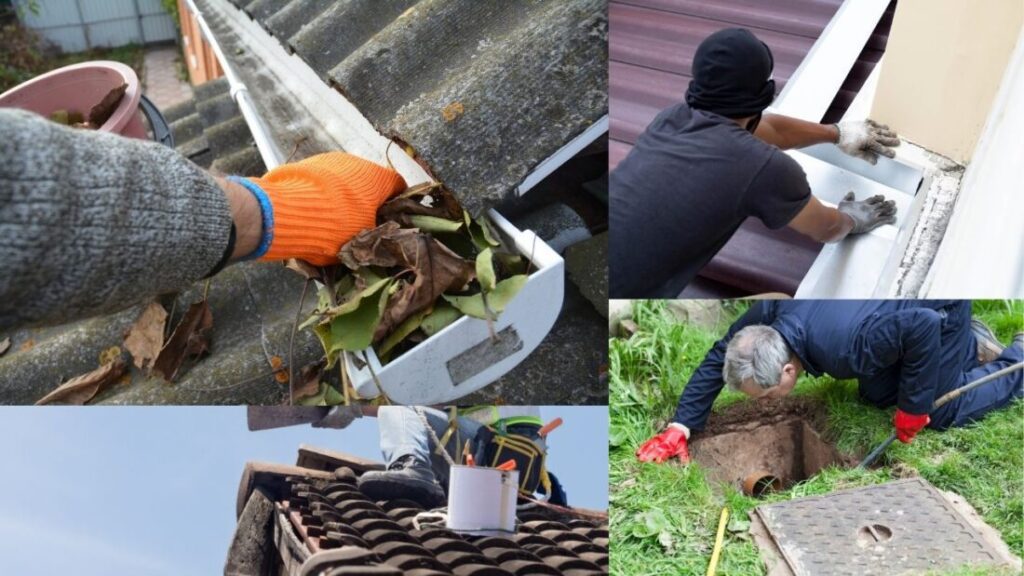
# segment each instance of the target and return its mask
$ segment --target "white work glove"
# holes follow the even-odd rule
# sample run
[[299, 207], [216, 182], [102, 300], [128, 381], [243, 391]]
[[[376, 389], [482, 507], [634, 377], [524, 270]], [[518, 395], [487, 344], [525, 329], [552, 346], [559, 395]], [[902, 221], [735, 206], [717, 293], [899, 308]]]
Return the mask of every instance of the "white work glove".
[[886, 201], [883, 195], [876, 195], [860, 201], [856, 201], [854, 192], [850, 190], [838, 204], [838, 210], [852, 219], [854, 226], [849, 234], [859, 234], [867, 232], [882, 225], [895, 223], [896, 215], [896, 206], [893, 200]]
[[891, 148], [900, 144], [897, 134], [886, 125], [881, 125], [869, 119], [868, 120], [843, 122], [836, 125], [839, 133], [837, 145], [844, 153], [863, 160], [873, 165], [877, 163], [878, 154], [891, 158], [895, 157], [895, 151]]
[[356, 419], [362, 417], [361, 406], [352, 405], [354, 406], [336, 406], [331, 408], [327, 414], [319, 421], [312, 423], [312, 427], [317, 428], [322, 428], [343, 429], [350, 425]]

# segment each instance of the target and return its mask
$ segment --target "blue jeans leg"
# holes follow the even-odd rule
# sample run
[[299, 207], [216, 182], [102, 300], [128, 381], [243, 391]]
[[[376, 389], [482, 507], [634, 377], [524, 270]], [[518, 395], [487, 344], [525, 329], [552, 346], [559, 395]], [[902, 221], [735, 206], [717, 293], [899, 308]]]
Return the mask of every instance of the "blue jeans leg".
[[[449, 466], [442, 455], [435, 453], [436, 446], [413, 407], [397, 406], [383, 406], [378, 409], [378, 421], [380, 432], [380, 445], [386, 464], [390, 466], [396, 460], [404, 456], [411, 455], [423, 462], [429, 462], [442, 486], [446, 486]], [[482, 424], [465, 418], [457, 418], [458, 434], [453, 433], [446, 446], [448, 453], [458, 463], [461, 459], [462, 447], [466, 441], [474, 438]], [[448, 416], [445, 412], [431, 408], [423, 408], [427, 421], [439, 439], [443, 437], [448, 427]]]

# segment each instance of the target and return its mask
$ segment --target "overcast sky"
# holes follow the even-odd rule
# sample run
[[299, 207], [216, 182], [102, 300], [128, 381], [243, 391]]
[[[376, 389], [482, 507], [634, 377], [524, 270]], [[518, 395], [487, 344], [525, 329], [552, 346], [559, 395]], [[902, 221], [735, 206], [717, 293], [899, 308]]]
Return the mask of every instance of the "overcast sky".
[[[97, 407], [75, 408], [32, 407], [0, 409], [0, 574], [34, 575], [75, 574], [79, 576], [220, 575], [235, 523], [235, 500], [244, 462], [254, 460], [294, 464], [299, 443], [306, 443], [379, 460], [376, 419], [363, 418], [344, 431], [315, 430], [306, 426], [251, 433], [246, 430], [244, 407]], [[572, 505], [603, 509], [607, 508], [607, 409], [603, 407], [543, 407], [544, 421], [560, 416], [566, 421], [549, 439], [549, 467], [562, 479]]]

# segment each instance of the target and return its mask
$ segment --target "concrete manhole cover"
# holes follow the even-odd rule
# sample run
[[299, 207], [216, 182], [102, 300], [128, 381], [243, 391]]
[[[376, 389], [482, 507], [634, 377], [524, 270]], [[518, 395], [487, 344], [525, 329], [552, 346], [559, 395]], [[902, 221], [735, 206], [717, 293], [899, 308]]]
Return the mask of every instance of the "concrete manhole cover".
[[968, 564], [1006, 565], [1007, 557], [991, 543], [992, 535], [985, 535], [977, 528], [934, 487], [920, 477], [820, 496], [758, 506], [752, 515], [756, 524], [759, 519], [789, 569], [773, 570], [772, 574], [855, 576], [904, 574]]

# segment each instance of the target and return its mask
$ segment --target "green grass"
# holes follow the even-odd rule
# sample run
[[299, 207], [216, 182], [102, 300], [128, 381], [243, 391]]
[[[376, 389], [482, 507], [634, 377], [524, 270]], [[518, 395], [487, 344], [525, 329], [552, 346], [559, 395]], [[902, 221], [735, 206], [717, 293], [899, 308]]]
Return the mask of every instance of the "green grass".
[[[807, 481], [758, 501], [729, 488], [724, 494], [713, 492], [700, 466], [639, 464], [633, 451], [670, 420], [685, 382], [726, 326], [708, 330], [671, 322], [661, 302], [643, 302], [634, 304], [634, 318], [641, 330], [628, 340], [610, 339], [610, 468], [611, 572], [619, 574], [705, 574], [723, 505], [730, 509], [730, 520], [717, 573], [721, 575], [747, 576], [765, 573], [758, 553], [746, 532], [749, 525], [747, 514], [757, 504], [884, 482], [914, 471], [941, 489], [955, 491], [967, 499], [1019, 557], [1024, 550], [1024, 402], [1018, 402], [972, 426], [943, 432], [923, 431], [910, 446], [896, 442], [883, 457], [884, 468], [865, 472], [830, 468]], [[803, 377], [793, 393], [819, 399], [827, 406], [829, 422], [826, 434], [843, 452], [864, 454], [891, 434], [892, 410], [879, 410], [857, 402], [855, 382]], [[974, 315], [988, 323], [1004, 343], [1024, 325], [1024, 302], [990, 301], [974, 303]], [[740, 394], [724, 391], [715, 403], [715, 410], [744, 399]], [[941, 576], [988, 574], [993, 572], [964, 569]], [[742, 304], [730, 311], [737, 315]]]

